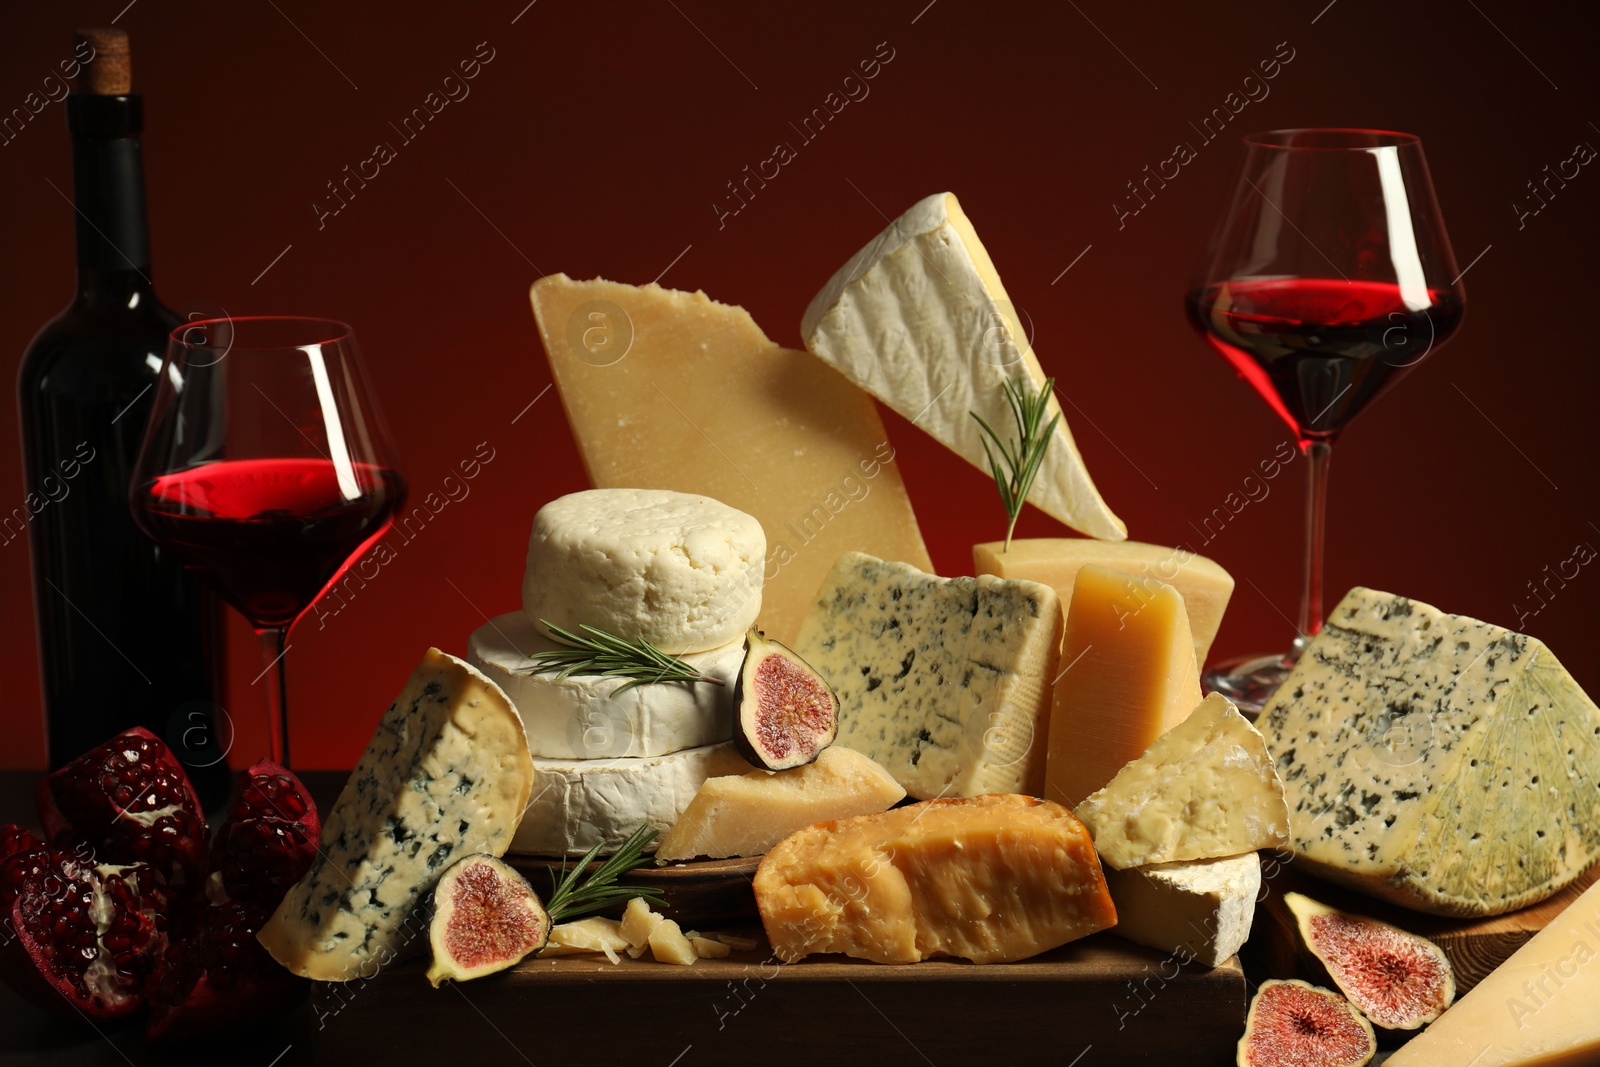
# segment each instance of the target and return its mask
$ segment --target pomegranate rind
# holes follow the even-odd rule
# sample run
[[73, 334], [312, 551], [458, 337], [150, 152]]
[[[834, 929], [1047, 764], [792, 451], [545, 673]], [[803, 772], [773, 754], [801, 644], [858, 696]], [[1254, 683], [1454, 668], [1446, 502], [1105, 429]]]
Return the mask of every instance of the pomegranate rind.
[[1339, 993], [1295, 979], [1286, 981], [1268, 980], [1259, 987], [1250, 1004], [1245, 1031], [1237, 1047], [1236, 1067], [1366, 1067], [1377, 1052], [1376, 1036], [1370, 1022]]
[[1295, 917], [1301, 943], [1322, 965], [1334, 984], [1373, 1024], [1387, 1031], [1414, 1031], [1437, 1018], [1454, 1002], [1456, 986], [1450, 961], [1441, 948], [1432, 941], [1383, 921], [1330, 907], [1300, 893], [1289, 892], [1283, 900]]
[[[547, 944], [552, 923], [538, 896], [522, 875], [492, 855], [476, 853], [461, 858], [444, 871], [434, 891], [429, 934], [433, 957], [426, 976], [435, 989], [447, 981], [467, 981], [508, 969]], [[480, 962], [467, 962], [461, 949], [464, 942], [470, 942]], [[488, 902], [478, 899], [487, 887], [494, 894]], [[468, 925], [474, 917], [486, 927], [474, 930]]]
[[782, 643], [765, 638], [757, 629], [746, 635], [746, 655], [735, 684], [734, 699], [736, 726], [734, 739], [737, 752], [748, 762], [770, 771], [788, 770], [811, 762], [838, 737], [839, 699], [825, 679], [800, 656]]

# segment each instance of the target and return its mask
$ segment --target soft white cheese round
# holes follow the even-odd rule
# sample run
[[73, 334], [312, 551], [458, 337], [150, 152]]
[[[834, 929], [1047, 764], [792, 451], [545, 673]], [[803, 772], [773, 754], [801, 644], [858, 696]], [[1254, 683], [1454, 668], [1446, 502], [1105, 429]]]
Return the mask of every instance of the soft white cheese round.
[[672, 655], [709, 650], [740, 640], [759, 614], [766, 550], [766, 537], [757, 519], [708, 497], [661, 490], [607, 489], [583, 491], [556, 499], [540, 509], [533, 522], [523, 586], [524, 613], [536, 623], [542, 620], [576, 633], [586, 624], [628, 640], [643, 638]]
[[504, 690], [522, 717], [532, 755], [540, 758], [579, 759], [658, 756], [733, 738], [733, 690], [745, 655], [742, 639], [706, 652], [683, 655], [684, 660], [705, 676], [721, 679], [725, 684], [669, 682], [640, 685], [616, 694], [629, 679], [584, 675], [557, 678], [554, 673], [533, 673], [532, 654], [558, 647], [519, 611], [501, 615], [474, 632], [469, 639], [468, 660]]
[[[749, 772], [751, 768], [728, 742], [655, 757], [590, 760], [534, 759], [533, 793], [509, 850], [515, 853], [544, 856], [582, 855], [597, 842], [603, 843], [602, 855], [611, 853], [641, 825], [650, 824], [664, 837], [707, 778]], [[657, 837], [647, 852], [662, 838]]]

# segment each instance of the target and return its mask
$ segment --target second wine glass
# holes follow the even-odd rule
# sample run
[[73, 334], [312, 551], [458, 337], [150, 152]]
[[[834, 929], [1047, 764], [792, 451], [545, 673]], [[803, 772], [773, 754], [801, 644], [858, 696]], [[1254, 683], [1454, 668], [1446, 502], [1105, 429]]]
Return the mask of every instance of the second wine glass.
[[131, 507], [140, 527], [188, 568], [196, 572], [248, 620], [262, 641], [273, 760], [290, 765], [285, 685], [286, 634], [321, 593], [384, 532], [404, 499], [405, 483], [362, 366], [351, 327], [333, 320], [289, 317], [248, 317], [201, 320], [176, 329], [171, 336], [150, 422], [131, 482]]
[[1250, 135], [1239, 182], [1185, 303], [1192, 324], [1292, 429], [1308, 468], [1303, 586], [1295, 643], [1288, 653], [1246, 658], [1221, 665], [1205, 675], [1207, 691], [1219, 691], [1243, 707], [1257, 710], [1283, 679], [1323, 622], [1322, 564], [1328, 470], [1333, 442], [1357, 414], [1445, 342], [1461, 323], [1465, 299], [1419, 138], [1405, 133], [1360, 129], [1290, 129]]

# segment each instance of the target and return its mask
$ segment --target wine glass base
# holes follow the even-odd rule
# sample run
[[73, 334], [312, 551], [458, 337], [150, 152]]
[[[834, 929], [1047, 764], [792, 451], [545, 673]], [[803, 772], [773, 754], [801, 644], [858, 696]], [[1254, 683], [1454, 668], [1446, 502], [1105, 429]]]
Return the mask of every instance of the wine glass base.
[[1202, 676], [1202, 688], [1205, 693], [1221, 693], [1236, 705], [1243, 714], [1253, 719], [1294, 667], [1297, 656], [1274, 654], [1241, 658], [1220, 663]]

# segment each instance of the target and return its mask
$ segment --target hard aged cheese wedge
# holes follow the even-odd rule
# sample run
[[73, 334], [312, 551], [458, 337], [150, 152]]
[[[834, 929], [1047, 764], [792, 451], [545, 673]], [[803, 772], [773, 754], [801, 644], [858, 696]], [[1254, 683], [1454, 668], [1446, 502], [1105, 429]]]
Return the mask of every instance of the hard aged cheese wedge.
[[1107, 865], [1103, 869], [1119, 920], [1113, 932], [1129, 940], [1170, 954], [1181, 963], [1195, 961], [1213, 968], [1238, 952], [1249, 936], [1257, 897], [1261, 886], [1261, 866], [1257, 852], [1189, 863], [1162, 864], [1119, 871]]
[[1055, 682], [1050, 721], [1046, 797], [1073, 806], [1109, 782], [1118, 771], [1191, 713], [1202, 697], [1184, 599], [1173, 586], [1088, 564], [1078, 571], [1067, 613], [1061, 658], [1063, 669]]
[[[1002, 383], [1023, 376], [1037, 389], [1046, 379], [991, 259], [953, 194], [943, 193], [919, 201], [835, 273], [808, 306], [800, 329], [806, 348], [986, 473], [990, 473], [974, 412], [1005, 437], [1014, 427]], [[1053, 517], [1092, 537], [1121, 540], [1127, 531], [1095, 489], [1063, 416], [1027, 499]], [[1046, 418], [1062, 413], [1052, 396]]]
[[601, 488], [652, 487], [706, 495], [754, 516], [767, 533], [767, 553], [760, 625], [774, 639], [789, 643], [830, 565], [843, 550], [858, 549], [932, 568], [889, 441], [872, 399], [806, 353], [781, 348], [768, 339], [743, 308], [714, 302], [703, 294], [602, 281], [576, 281], [558, 273], [535, 282], [530, 295], [546, 352], [591, 485]]
[[552, 671], [533, 673], [538, 664], [528, 658], [533, 653], [556, 648], [522, 612], [499, 615], [473, 633], [468, 641], [468, 660], [504, 689], [522, 717], [534, 758], [579, 759], [656, 756], [729, 740], [733, 734], [733, 692], [744, 656], [743, 641], [680, 657], [703, 674], [721, 679], [725, 685], [675, 683], [639, 685], [618, 694], [629, 679], [581, 674], [560, 678]]
[[913, 797], [968, 796], [986, 792], [1037, 792], [1042, 789], [1049, 694], [1060, 645], [1061, 614], [1057, 595], [1046, 585], [993, 578], [940, 578], [903, 563], [882, 561], [861, 553], [847, 553], [838, 560], [822, 587], [793, 648], [830, 683], [841, 702], [838, 741], [881, 763]]
[[1283, 788], [1261, 735], [1224, 696], [1212, 693], [1181, 723], [1160, 738], [1101, 789], [1082, 802], [1075, 811], [1089, 828], [1103, 862], [1118, 869], [1172, 862], [1191, 862], [1281, 846], [1288, 841], [1288, 817]]
[[1600, 884], [1593, 885], [1549, 924], [1386, 1062], [1387, 1067], [1582, 1067], [1600, 1063]]
[[256, 936], [274, 959], [300, 976], [327, 982], [369, 978], [412, 945], [426, 945], [426, 923], [413, 923], [412, 910], [455, 859], [474, 852], [503, 855], [527, 803], [534, 774], [521, 724], [506, 695], [468, 664], [431, 648], [387, 711], [323, 825], [317, 858]]
[[601, 855], [610, 855], [639, 826], [648, 824], [664, 834], [673, 826], [707, 778], [746, 772], [751, 768], [736, 752], [732, 743], [725, 742], [654, 757], [574, 760], [533, 759], [534, 783], [530, 802], [510, 848], [513, 853], [546, 856], [580, 856], [596, 843], [602, 844]]
[[1008, 550], [1001, 541], [977, 544], [973, 549], [975, 573], [1042, 582], [1054, 587], [1068, 607], [1078, 570], [1088, 564], [1172, 585], [1183, 596], [1197, 664], [1203, 668], [1236, 582], [1218, 563], [1180, 547], [1169, 547], [1131, 541], [1111, 542], [1087, 538], [1013, 539]]
[[546, 622], [577, 634], [585, 624], [629, 641], [644, 639], [671, 655], [711, 650], [742, 638], [760, 609], [766, 547], [764, 531], [753, 517], [708, 497], [660, 490], [604, 489], [572, 493], [545, 504], [535, 515], [530, 536], [522, 592], [524, 614], [535, 624]]
[[882, 963], [910, 963], [936, 956], [956, 956], [984, 964], [1022, 959], [1114, 925], [1117, 917], [1088, 833], [1066, 807], [1028, 797], [993, 794], [970, 798], [936, 800], [839, 821], [821, 823], [790, 836], [766, 854], [753, 882], [761, 919], [776, 957], [790, 963], [813, 953], [837, 952]]
[[888, 772], [870, 758], [837, 744], [823, 750], [813, 763], [776, 773], [758, 769], [742, 775], [708, 778], [656, 850], [657, 859], [674, 861], [703, 857], [759, 856], [792, 833], [814, 823], [886, 810], [907, 794]]
[[1263, 711], [1259, 721], [1285, 782], [1290, 806], [1292, 844], [1298, 860], [1321, 876], [1418, 910], [1449, 915], [1494, 915], [1526, 906], [1558, 892], [1600, 858], [1600, 710], [1541, 642], [1494, 625], [1447, 614], [1419, 602], [1359, 587], [1349, 592]]

